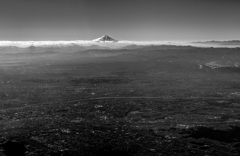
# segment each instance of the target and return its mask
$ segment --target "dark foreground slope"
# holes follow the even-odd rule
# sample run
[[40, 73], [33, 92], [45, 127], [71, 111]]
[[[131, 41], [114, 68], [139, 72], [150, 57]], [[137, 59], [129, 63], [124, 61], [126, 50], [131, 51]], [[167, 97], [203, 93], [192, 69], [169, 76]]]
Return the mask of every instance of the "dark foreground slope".
[[[36, 54], [17, 54], [0, 55], [0, 144], [5, 145], [7, 140], [24, 145], [27, 149], [26, 156], [59, 155], [120, 155], [145, 156], [170, 155], [240, 155], [240, 137], [239, 133], [240, 119], [240, 68], [238, 67], [240, 54], [238, 49], [190, 48], [158, 48], [154, 47], [134, 50], [91, 50], [69, 54], [48, 53]], [[13, 150], [17, 151], [17, 147], [13, 144], [9, 144]], [[2, 146], [0, 155], [4, 155], [5, 146]]]

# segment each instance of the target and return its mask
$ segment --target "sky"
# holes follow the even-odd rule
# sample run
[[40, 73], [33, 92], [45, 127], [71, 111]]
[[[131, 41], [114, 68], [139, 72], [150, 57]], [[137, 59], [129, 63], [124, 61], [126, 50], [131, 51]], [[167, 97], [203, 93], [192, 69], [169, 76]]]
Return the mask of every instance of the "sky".
[[240, 39], [240, 0], [0, 0], [0, 40], [20, 41], [61, 40], [91, 40], [100, 37], [104, 35], [108, 35], [115, 39], [120, 40], [151, 41], [193, 41], [216, 40], [236, 40]]

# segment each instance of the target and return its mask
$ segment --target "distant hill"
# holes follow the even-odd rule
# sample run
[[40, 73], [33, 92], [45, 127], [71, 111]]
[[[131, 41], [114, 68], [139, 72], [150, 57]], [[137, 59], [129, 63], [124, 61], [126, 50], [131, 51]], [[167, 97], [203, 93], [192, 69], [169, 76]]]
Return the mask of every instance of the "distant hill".
[[193, 42], [191, 43], [198, 44], [203, 44], [218, 45], [224, 45], [222, 46], [227, 45], [235, 45], [240, 46], [240, 40], [235, 40], [223, 41], [219, 41], [211, 40], [213, 41], [209, 41], [197, 42]]
[[64, 46], [55, 45], [51, 46], [32, 46], [34, 45], [27, 47], [22, 47], [12, 46], [0, 47], [0, 54], [3, 53], [47, 53], [51, 52], [51, 53], [68, 52], [66, 53], [70, 52], [83, 51], [91, 49], [99, 49], [97, 50], [104, 49], [110, 49], [107, 47], [96, 45], [81, 46], [76, 44], [70, 44], [72, 45]]
[[190, 46], [186, 46], [170, 45], [141, 45], [131, 44], [133, 45], [129, 45], [124, 47], [118, 48], [120, 49], [133, 50], [137, 49], [146, 50], [170, 50], [185, 49], [194, 49], [195, 47]]
[[125, 49], [129, 50], [138, 49], [146, 47], [147, 46], [140, 45], [132, 44], [130, 45], [129, 45], [122, 47], [118, 48], [121, 49]]

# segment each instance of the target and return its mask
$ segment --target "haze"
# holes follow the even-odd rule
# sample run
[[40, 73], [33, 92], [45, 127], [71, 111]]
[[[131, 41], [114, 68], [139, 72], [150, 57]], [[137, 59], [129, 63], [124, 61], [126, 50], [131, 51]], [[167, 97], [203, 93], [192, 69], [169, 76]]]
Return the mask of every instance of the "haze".
[[107, 34], [119, 40], [152, 41], [187, 41], [210, 40], [235, 40], [239, 39], [240, 33], [240, 2], [236, 0], [226, 1], [228, 0], [204, 0], [200, 1], [192, 0], [183, 0], [179, 1], [175, 0], [110, 0], [50, 0], [52, 1], [44, 0], [8, 0], [6, 1], [0, 1], [0, 40], [23, 41], [34, 40], [38, 41], [49, 40], [91, 40], [103, 35]]

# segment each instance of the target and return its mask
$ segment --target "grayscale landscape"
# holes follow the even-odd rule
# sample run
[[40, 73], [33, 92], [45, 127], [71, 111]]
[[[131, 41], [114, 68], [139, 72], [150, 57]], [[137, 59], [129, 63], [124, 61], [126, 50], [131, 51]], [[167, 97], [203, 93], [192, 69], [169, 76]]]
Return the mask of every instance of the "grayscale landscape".
[[134, 49], [135, 44], [117, 49], [91, 49], [67, 53], [48, 52], [36, 53], [29, 52], [23, 53], [9, 53], [1, 54], [0, 66], [1, 72], [0, 82], [1, 86], [1, 109], [0, 132], [2, 139], [15, 140], [25, 145], [29, 151], [27, 155], [77, 155], [110, 155], [109, 151], [123, 152], [129, 155], [205, 155], [239, 155], [240, 137], [239, 133], [240, 119], [240, 78], [240, 57], [239, 48], [203, 48], [188, 46], [161, 45], [155, 46], [141, 46]]
[[0, 0], [0, 156], [236, 156], [240, 155], [240, 15], [240, 1], [234, 0], [180, 0], [52, 0]]

